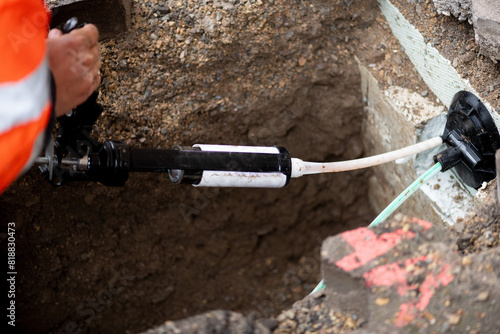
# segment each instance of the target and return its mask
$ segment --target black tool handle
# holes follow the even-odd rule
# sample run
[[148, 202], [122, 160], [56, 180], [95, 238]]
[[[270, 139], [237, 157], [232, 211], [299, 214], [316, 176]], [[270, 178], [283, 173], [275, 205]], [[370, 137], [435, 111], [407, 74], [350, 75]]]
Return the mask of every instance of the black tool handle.
[[[87, 100], [75, 108], [67, 114], [60, 117], [58, 119], [60, 125], [56, 139], [56, 150], [60, 157], [64, 156], [70, 153], [74, 156], [81, 158], [90, 153], [95, 153], [100, 150], [101, 144], [89, 136], [92, 130], [94, 124], [103, 111], [102, 106], [97, 101], [99, 92], [97, 90], [91, 94]], [[72, 17], [66, 22], [62, 28], [62, 33], [67, 34], [74, 30], [85, 26], [85, 24], [79, 24], [77, 17]]]
[[78, 25], [78, 18], [74, 17], [73, 17], [69, 19], [68, 19], [64, 25], [63, 24], [62, 33], [65, 34], [70, 33], [71, 31], [76, 29], [81, 28], [87, 24], [85, 23]]

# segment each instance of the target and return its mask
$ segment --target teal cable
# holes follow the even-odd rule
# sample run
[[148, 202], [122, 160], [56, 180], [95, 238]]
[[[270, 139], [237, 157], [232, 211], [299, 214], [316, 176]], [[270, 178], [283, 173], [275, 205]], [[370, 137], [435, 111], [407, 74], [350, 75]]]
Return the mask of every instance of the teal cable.
[[438, 162], [410, 185], [377, 216], [368, 227], [376, 226], [387, 219], [402, 203], [420, 188], [423, 184], [427, 182], [441, 171], [442, 167], [440, 163]]
[[313, 294], [318, 291], [325, 288], [324, 280], [321, 280], [318, 284], [313, 290], [310, 294], [310, 295]]
[[[376, 226], [384, 221], [408, 198], [420, 188], [420, 187], [431, 179], [441, 171], [442, 167], [440, 163], [438, 162], [410, 185], [377, 216], [368, 227]], [[312, 294], [326, 287], [322, 279], [320, 282], [314, 289], [310, 294]]]

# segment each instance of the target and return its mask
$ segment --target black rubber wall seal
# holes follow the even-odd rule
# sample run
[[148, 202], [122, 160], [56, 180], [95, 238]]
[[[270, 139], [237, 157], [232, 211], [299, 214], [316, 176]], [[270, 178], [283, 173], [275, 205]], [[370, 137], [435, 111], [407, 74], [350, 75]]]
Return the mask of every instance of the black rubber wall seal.
[[478, 97], [471, 93], [466, 91], [459, 91], [454, 97], [450, 106], [443, 136], [443, 140], [449, 148], [434, 157], [435, 162], [440, 162], [443, 166], [442, 172], [453, 167], [461, 178], [467, 185], [477, 189], [485, 182], [492, 180], [496, 176], [495, 159], [495, 151], [500, 148], [500, 136], [497, 128], [488, 110]]

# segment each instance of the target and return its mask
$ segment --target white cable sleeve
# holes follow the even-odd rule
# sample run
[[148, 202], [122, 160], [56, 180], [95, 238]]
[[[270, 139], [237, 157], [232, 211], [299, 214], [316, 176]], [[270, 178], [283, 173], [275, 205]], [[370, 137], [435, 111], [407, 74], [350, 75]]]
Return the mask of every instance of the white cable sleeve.
[[286, 175], [279, 173], [236, 172], [224, 171], [203, 171], [202, 179], [198, 185], [193, 185], [196, 187], [233, 187], [256, 188], [280, 188], [285, 186], [287, 181]]
[[[287, 182], [287, 176], [279, 172], [270, 173], [248, 172], [220, 171], [213, 171], [205, 170], [203, 172], [201, 182], [194, 187], [234, 187], [257, 188], [280, 188], [285, 186]], [[207, 144], [197, 144], [192, 147], [199, 147], [202, 151], [221, 152], [261, 153], [262, 154], [279, 154], [280, 152], [277, 147], [250, 146], [217, 145]]]
[[277, 147], [259, 146], [249, 146], [227, 145], [205, 144], [196, 144], [192, 147], [199, 147], [202, 151], [221, 152], [230, 152], [253, 153], [277, 154], [279, 154], [279, 150]]
[[441, 137], [435, 137], [428, 140], [397, 150], [369, 157], [346, 161], [334, 162], [327, 162], [323, 163], [302, 161], [302, 160], [296, 158], [292, 158], [292, 178], [296, 178], [304, 175], [321, 173], [338, 172], [346, 171], [365, 168], [383, 164], [409, 156], [414, 155], [438, 146], [442, 144], [443, 142]]

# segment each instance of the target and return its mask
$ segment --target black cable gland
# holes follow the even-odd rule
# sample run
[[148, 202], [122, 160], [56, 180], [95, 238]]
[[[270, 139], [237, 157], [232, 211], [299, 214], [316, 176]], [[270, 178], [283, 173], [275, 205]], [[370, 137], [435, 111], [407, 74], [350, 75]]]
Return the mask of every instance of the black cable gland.
[[434, 157], [434, 161], [442, 163], [442, 172], [454, 167], [457, 173], [465, 184], [477, 189], [485, 182], [492, 180], [496, 176], [495, 159], [495, 151], [500, 148], [500, 136], [497, 128], [490, 114], [484, 104], [474, 94], [464, 91], [460, 91], [454, 96], [448, 112], [446, 126], [442, 137], [448, 148]]
[[130, 149], [126, 143], [119, 141], [113, 141], [107, 140], [102, 145], [98, 153], [94, 153], [89, 156], [89, 168], [86, 174], [88, 179], [100, 182], [107, 186], [124, 186], [128, 179], [131, 163], [131, 158]]
[[454, 167], [461, 162], [462, 158], [462, 153], [460, 149], [456, 147], [450, 147], [436, 155], [433, 158], [436, 163], [440, 163], [442, 167], [441, 172], [444, 172]]

